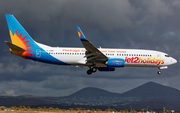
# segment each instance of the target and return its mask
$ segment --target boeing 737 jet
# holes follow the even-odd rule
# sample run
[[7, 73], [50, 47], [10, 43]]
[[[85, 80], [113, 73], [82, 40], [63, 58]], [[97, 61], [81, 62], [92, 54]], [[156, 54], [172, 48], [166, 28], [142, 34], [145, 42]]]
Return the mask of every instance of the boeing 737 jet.
[[19, 56], [23, 58], [32, 60], [51, 64], [62, 65], [68, 65], [84, 67], [88, 67], [87, 74], [89, 75], [96, 72], [97, 70], [102, 71], [115, 71], [115, 68], [130, 67], [140, 67], [157, 68], [158, 70], [158, 74], [161, 74], [161, 69], [165, 69], [174, 64], [177, 63], [176, 59], [175, 59], [171, 57], [167, 54], [163, 52], [150, 50], [134, 49], [116, 49], [100, 48], [96, 48], [84, 35], [79, 27], [77, 27], [77, 32], [80, 39], [84, 47], [85, 48], [81, 48], [59, 47], [51, 47], [37, 42], [32, 39], [31, 37], [16, 19], [13, 15], [6, 15], [6, 18], [9, 31], [11, 40], [11, 42], [9, 42], [5, 41], [5, 42], [9, 47], [11, 53]]

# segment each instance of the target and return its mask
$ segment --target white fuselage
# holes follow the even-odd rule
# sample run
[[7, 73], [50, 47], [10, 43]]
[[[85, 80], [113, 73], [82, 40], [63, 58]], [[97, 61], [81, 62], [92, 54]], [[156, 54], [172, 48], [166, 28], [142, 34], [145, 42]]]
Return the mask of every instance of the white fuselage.
[[[170, 57], [165, 53], [157, 51], [150, 50], [132, 49], [112, 49], [98, 48], [101, 52], [109, 58], [120, 58], [125, 60], [125, 64], [124, 67], [151, 67], [153, 68], [169, 66], [174, 64], [177, 62], [174, 58]], [[88, 64], [86, 60], [85, 53], [86, 52], [85, 48], [77, 48], [59, 47], [53, 47], [45, 46], [41, 44], [37, 44], [41, 47], [49, 54], [56, 58], [57, 59], [71, 65], [82, 66], [89, 66], [93, 64]], [[102, 67], [106, 67], [106, 65], [98, 64], [97, 62], [96, 66]]]

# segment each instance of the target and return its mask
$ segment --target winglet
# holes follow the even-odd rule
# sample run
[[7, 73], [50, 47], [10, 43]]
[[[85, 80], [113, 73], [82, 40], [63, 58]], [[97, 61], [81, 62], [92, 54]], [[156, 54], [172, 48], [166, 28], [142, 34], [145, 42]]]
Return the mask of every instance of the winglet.
[[81, 30], [78, 26], [76, 26], [78, 35], [81, 41], [88, 41]]

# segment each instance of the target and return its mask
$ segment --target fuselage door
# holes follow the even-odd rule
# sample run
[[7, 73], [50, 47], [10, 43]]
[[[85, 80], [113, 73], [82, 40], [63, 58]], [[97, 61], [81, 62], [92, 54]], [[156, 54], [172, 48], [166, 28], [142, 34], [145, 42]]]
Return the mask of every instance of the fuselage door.
[[161, 60], [161, 54], [159, 53], [157, 53], [157, 59], [160, 60]]

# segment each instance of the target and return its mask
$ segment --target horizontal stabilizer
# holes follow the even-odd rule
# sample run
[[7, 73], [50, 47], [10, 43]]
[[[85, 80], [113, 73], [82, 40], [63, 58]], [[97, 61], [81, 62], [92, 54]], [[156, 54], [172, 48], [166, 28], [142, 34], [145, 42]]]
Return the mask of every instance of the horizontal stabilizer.
[[5, 42], [11, 50], [20, 51], [26, 51], [20, 47], [17, 46], [9, 42], [5, 41]]

